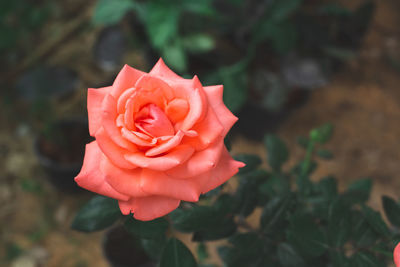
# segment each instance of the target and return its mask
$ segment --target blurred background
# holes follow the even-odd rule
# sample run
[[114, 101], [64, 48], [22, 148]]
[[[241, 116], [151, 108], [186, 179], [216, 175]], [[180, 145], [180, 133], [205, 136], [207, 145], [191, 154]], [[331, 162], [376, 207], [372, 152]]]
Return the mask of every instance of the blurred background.
[[399, 199], [400, 193], [400, 33], [400, 2], [396, 0], [201, 0], [142, 1], [138, 0], [13, 0], [0, 3], [0, 204], [0, 266], [109, 266], [102, 253], [103, 233], [86, 235], [71, 231], [69, 227], [75, 211], [93, 195], [78, 189], [72, 181], [82, 163], [84, 144], [90, 142], [87, 127], [86, 94], [88, 87], [110, 86], [124, 63], [148, 72], [160, 56], [178, 74], [190, 79], [196, 73], [204, 85], [223, 84], [225, 104], [240, 118], [229, 137], [233, 153], [243, 152], [264, 154], [260, 144], [265, 133], [275, 132], [290, 145], [292, 163], [304, 154], [295, 142], [312, 128], [330, 121], [335, 127], [335, 136], [328, 146], [335, 156], [325, 155], [331, 160], [322, 162], [316, 176], [336, 174], [342, 186], [361, 177], [373, 177], [375, 186], [370, 204], [375, 208], [380, 208], [380, 195], [385, 194]]

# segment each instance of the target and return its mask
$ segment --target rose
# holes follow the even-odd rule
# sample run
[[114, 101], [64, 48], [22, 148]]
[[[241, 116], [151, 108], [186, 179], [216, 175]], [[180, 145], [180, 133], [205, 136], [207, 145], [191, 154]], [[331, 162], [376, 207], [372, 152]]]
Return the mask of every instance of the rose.
[[96, 140], [87, 145], [82, 168], [75, 181], [83, 188], [118, 200], [121, 212], [126, 215], [132, 212], [135, 218], [141, 220], [151, 220], [165, 215], [178, 207], [181, 201], [198, 202], [199, 195], [207, 192], [222, 184], [235, 174], [244, 164], [232, 159], [223, 143], [225, 136], [237, 119], [225, 106], [222, 99], [223, 85], [202, 87], [197, 75], [192, 79], [185, 79], [172, 72], [161, 59], [148, 74], [125, 65], [111, 87], [88, 90], [88, 104], [89, 132]]
[[396, 267], [400, 267], [400, 243], [398, 243], [395, 248], [394, 251], [393, 255], [394, 259], [394, 260]]

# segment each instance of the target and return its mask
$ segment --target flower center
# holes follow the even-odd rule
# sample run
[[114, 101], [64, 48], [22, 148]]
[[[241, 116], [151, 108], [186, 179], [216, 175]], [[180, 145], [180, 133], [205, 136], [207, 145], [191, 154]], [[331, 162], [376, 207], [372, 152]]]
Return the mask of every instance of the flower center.
[[153, 137], [170, 136], [175, 134], [174, 128], [170, 121], [164, 112], [161, 108], [154, 104], [147, 104], [140, 110], [136, 116], [135, 121], [135, 126], [143, 132]]

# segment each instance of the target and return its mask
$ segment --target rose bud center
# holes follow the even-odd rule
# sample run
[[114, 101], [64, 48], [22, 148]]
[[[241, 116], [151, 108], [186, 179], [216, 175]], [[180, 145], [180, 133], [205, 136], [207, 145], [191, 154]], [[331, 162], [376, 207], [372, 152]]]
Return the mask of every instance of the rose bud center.
[[140, 110], [136, 116], [135, 121], [135, 126], [143, 132], [153, 137], [170, 136], [175, 134], [174, 128], [167, 116], [161, 108], [154, 104], [147, 104]]

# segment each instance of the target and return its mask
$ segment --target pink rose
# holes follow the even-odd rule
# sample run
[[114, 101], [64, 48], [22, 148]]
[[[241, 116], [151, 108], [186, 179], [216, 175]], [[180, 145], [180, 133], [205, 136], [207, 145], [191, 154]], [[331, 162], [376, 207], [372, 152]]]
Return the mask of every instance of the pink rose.
[[394, 260], [396, 267], [400, 267], [400, 243], [398, 243], [394, 250], [394, 255], [393, 253]]
[[223, 85], [203, 87], [196, 75], [193, 79], [185, 79], [172, 72], [161, 59], [148, 74], [125, 65], [111, 87], [88, 90], [89, 133], [97, 139], [87, 145], [82, 170], [74, 180], [83, 188], [118, 200], [121, 212], [126, 215], [132, 212], [135, 218], [141, 220], [151, 220], [165, 215], [178, 207], [181, 200], [193, 202], [198, 201], [200, 194], [208, 192], [222, 184], [238, 172], [238, 168], [243, 167], [243, 163], [233, 160], [223, 143], [225, 136], [237, 119], [225, 106], [222, 99]]

